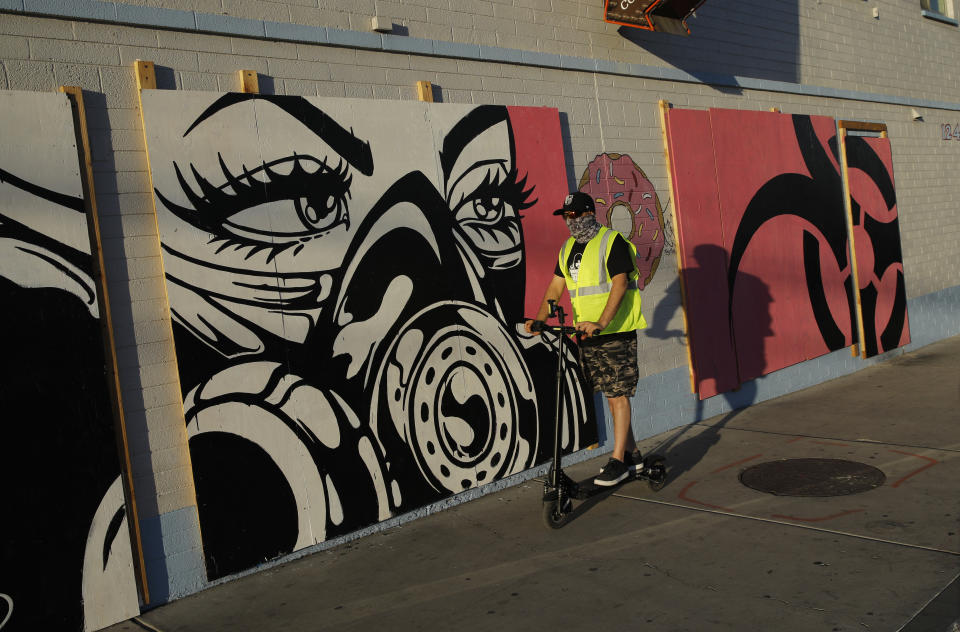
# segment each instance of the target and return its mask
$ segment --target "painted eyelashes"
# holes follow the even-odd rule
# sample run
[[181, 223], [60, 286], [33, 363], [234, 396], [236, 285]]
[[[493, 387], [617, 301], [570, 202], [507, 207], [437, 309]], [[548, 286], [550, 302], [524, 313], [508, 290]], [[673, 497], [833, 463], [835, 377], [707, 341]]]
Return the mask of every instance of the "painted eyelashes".
[[[270, 258], [291, 247], [323, 235], [338, 226], [349, 227], [348, 203], [352, 178], [347, 164], [341, 159], [335, 167], [328, 165], [326, 160], [296, 154], [248, 169], [243, 164], [241, 175], [233, 175], [218, 152], [220, 169], [226, 181], [220, 186], [212, 185], [191, 163], [190, 170], [201, 192], [196, 192], [186, 180], [179, 166], [174, 163], [178, 181], [192, 208], [177, 205], [157, 191], [157, 196], [168, 209], [181, 219], [223, 241], [220, 250], [230, 246], [254, 246], [247, 258], [264, 248], [271, 250]], [[290, 203], [286, 208], [277, 204]], [[280, 173], [281, 167], [290, 173]]]
[[473, 192], [464, 196], [452, 210], [459, 221], [474, 220], [492, 224], [500, 220], [504, 215], [506, 207], [519, 211], [530, 207], [533, 203], [527, 201], [534, 189], [524, 190], [527, 178], [519, 179], [517, 171], [513, 170], [500, 181], [503, 171], [490, 169], [485, 175], [483, 180]]
[[457, 222], [480, 251], [488, 254], [496, 254], [515, 249], [520, 246], [520, 229], [518, 212], [532, 206], [536, 200], [529, 201], [533, 188], [525, 190], [526, 178], [520, 179], [515, 169], [508, 173], [496, 168], [487, 170], [481, 182], [469, 193], [463, 196], [458, 202], [449, 204]]

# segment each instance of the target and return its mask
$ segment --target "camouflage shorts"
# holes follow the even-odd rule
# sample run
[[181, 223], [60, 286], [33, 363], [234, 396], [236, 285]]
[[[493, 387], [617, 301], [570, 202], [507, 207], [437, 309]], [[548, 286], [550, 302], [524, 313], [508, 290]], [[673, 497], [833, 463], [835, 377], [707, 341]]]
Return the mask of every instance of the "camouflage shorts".
[[637, 340], [635, 335], [627, 340], [621, 337], [596, 344], [581, 346], [581, 363], [584, 374], [594, 391], [601, 391], [608, 397], [633, 396], [638, 382], [637, 347]]

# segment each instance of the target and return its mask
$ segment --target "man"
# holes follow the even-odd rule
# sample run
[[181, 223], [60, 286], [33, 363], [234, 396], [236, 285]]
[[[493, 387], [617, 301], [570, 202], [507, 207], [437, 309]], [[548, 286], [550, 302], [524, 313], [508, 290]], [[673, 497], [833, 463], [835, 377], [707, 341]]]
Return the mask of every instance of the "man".
[[[636, 330], [647, 327], [641, 311], [641, 298], [637, 283], [636, 248], [619, 233], [603, 226], [596, 219], [593, 199], [585, 193], [575, 192], [567, 196], [562, 208], [555, 211], [553, 215], [562, 215], [572, 235], [560, 250], [557, 266], [535, 320], [544, 321], [549, 312], [548, 300], [558, 300], [565, 286], [568, 290], [573, 308], [575, 328], [584, 335], [580, 343], [583, 370], [594, 390], [603, 392], [608, 401], [614, 424], [614, 445], [611, 457], [594, 483], [601, 486], [614, 486], [642, 466], [631, 426], [630, 399], [635, 392], [638, 379]], [[525, 323], [526, 332], [533, 333], [533, 319]]]

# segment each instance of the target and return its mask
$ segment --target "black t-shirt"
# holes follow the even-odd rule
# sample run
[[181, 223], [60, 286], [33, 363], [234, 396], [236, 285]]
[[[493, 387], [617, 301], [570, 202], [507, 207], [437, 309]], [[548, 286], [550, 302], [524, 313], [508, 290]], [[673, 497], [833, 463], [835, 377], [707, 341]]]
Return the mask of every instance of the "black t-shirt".
[[[609, 278], [621, 273], [630, 274], [634, 269], [634, 259], [632, 251], [622, 234], [617, 233], [614, 238], [610, 254], [607, 260], [607, 270]], [[579, 343], [584, 346], [590, 346], [618, 338], [626, 340], [636, 337], [636, 331], [628, 331], [600, 335], [589, 338], [583, 338]], [[585, 249], [586, 245], [574, 241], [570, 252], [567, 257], [567, 262], [570, 267], [571, 278], [577, 279], [582, 254]], [[564, 276], [558, 260], [555, 270], [555, 276]]]
[[[616, 233], [613, 238], [610, 255], [607, 260], [607, 270], [609, 278], [621, 273], [629, 274], [634, 268], [634, 259], [632, 251], [622, 234]], [[570, 252], [567, 257], [571, 277], [576, 281], [583, 252], [587, 244], [582, 244], [574, 241]], [[564, 277], [563, 272], [558, 261], [555, 270], [555, 276]]]

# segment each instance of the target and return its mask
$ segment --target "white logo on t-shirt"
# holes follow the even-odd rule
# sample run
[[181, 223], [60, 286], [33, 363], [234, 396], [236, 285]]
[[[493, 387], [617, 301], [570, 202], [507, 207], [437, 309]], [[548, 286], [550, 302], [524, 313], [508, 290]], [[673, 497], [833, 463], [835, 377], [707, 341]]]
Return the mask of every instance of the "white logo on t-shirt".
[[569, 272], [571, 279], [575, 282], [577, 282], [581, 261], [582, 253], [578, 253], [573, 256], [569, 262]]

